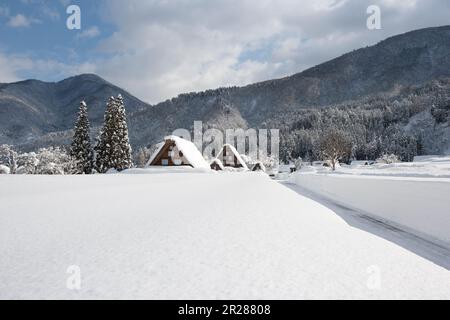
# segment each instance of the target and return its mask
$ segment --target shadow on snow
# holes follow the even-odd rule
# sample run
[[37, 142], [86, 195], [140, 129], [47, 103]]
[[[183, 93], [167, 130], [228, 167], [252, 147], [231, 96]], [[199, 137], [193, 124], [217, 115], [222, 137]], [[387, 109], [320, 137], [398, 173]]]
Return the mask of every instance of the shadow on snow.
[[336, 203], [331, 200], [321, 196], [297, 185], [285, 182], [280, 182], [280, 184], [301, 195], [319, 203], [326, 207], [339, 216], [349, 225], [355, 228], [368, 232], [393, 243], [426, 259], [450, 271], [450, 250], [444, 247], [422, 238], [418, 236], [395, 227], [375, 218], [361, 213]]

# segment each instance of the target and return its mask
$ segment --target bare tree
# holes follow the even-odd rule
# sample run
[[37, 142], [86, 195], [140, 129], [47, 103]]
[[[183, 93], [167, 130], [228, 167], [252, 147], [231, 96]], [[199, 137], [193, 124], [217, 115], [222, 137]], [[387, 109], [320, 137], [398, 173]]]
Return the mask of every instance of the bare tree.
[[140, 168], [144, 168], [150, 158], [151, 154], [151, 149], [146, 147], [142, 147], [141, 146], [135, 155], [135, 162], [137, 167]]
[[330, 162], [333, 172], [336, 168], [336, 164], [341, 160], [345, 158], [349, 158], [351, 154], [352, 148], [352, 144], [351, 140], [343, 131], [333, 128], [326, 132], [324, 136], [320, 140], [319, 144], [320, 154], [323, 160], [331, 161]]

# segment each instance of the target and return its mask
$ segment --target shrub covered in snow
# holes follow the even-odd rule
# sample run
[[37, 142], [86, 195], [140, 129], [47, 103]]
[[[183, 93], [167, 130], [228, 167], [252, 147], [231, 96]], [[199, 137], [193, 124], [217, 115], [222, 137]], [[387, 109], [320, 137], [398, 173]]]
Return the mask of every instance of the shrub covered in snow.
[[303, 159], [300, 157], [296, 159], [294, 163], [296, 171], [299, 171], [303, 166]]
[[8, 173], [12, 173], [12, 174], [16, 173], [17, 167], [17, 152], [10, 146], [6, 144], [2, 144], [4, 145], [0, 145], [0, 165], [4, 165], [3, 166], [8, 168]]
[[266, 170], [271, 170], [279, 165], [278, 160], [275, 156], [271, 155], [261, 156], [257, 157], [252, 157], [248, 155], [242, 154], [240, 156], [247, 166], [248, 168], [252, 168], [255, 164], [260, 163], [263, 165]]
[[10, 174], [10, 170], [9, 167], [8, 167], [4, 165], [0, 165], [0, 174]]
[[394, 154], [385, 154], [376, 160], [379, 163], [389, 164], [401, 162], [398, 157]]
[[37, 174], [37, 167], [39, 163], [39, 161], [35, 152], [31, 152], [27, 153], [19, 154], [17, 162], [18, 163], [17, 174]]
[[18, 162], [17, 174], [47, 174], [51, 175], [60, 174], [72, 174], [77, 172], [76, 162], [65, 150], [58, 147], [52, 147], [46, 148], [39, 149], [37, 153], [33, 152], [21, 154], [18, 157]]

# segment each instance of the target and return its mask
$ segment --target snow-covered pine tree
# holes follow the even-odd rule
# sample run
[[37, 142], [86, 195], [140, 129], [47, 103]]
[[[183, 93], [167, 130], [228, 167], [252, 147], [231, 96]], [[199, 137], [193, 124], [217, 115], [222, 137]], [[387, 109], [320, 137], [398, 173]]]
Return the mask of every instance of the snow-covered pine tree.
[[97, 139], [97, 143], [94, 149], [96, 154], [95, 161], [95, 169], [100, 173], [104, 173], [115, 166], [112, 162], [112, 153], [111, 146], [113, 145], [114, 125], [114, 114], [118, 112], [115, 111], [117, 108], [116, 102], [114, 97], [110, 97], [110, 98], [107, 104], [104, 116], [104, 123], [99, 135]]
[[115, 161], [115, 169], [119, 171], [127, 169], [132, 167], [132, 152], [131, 147], [129, 141], [127, 122], [125, 108], [123, 99], [120, 93], [116, 99], [117, 107], [117, 128], [115, 131], [117, 135], [117, 140], [118, 142], [113, 149], [113, 157]]
[[115, 169], [119, 171], [132, 167], [131, 148], [129, 141], [125, 110], [123, 100], [120, 94], [117, 98], [111, 97], [107, 105], [104, 118], [104, 124], [99, 137], [95, 148], [96, 154], [96, 170], [101, 173], [105, 173], [110, 169]]
[[88, 174], [92, 173], [93, 165], [93, 151], [91, 146], [90, 137], [90, 126], [88, 118], [86, 102], [82, 101], [79, 108], [78, 118], [75, 125], [74, 131], [74, 135], [70, 151], [70, 156], [76, 161], [77, 173], [82, 174]]

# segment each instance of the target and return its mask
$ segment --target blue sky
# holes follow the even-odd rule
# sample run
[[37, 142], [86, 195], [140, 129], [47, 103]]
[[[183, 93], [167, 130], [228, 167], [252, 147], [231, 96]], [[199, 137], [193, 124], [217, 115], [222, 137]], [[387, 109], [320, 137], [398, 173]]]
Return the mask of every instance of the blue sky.
[[[32, 78], [49, 81], [57, 81], [69, 76], [89, 72], [96, 73], [148, 102], [158, 102], [184, 92], [203, 90], [220, 86], [241, 85], [293, 74], [357, 48], [374, 44], [390, 36], [420, 28], [450, 24], [450, 0], [228, 0], [87, 0], [81, 1], [59, 0], [0, 0], [0, 83]], [[82, 30], [67, 30], [66, 25], [66, 7], [76, 3], [81, 9]], [[382, 30], [367, 30], [367, 6], [375, 4], [381, 8]]]
[[[106, 38], [114, 32], [114, 25], [106, 21], [102, 15], [103, 2], [99, 1], [70, 1], [44, 0], [14, 0], [14, 1], [0, 1], [0, 52], [6, 55], [13, 55], [38, 61], [53, 61], [68, 65], [76, 65], [103, 57], [108, 56], [97, 49], [97, 45], [101, 40]], [[67, 75], [64, 71], [58, 72], [54, 70], [34, 70], [30, 68], [18, 69], [15, 74], [19, 79], [34, 78], [50, 81], [56, 81]], [[70, 16], [65, 12], [69, 3], [79, 5], [82, 10], [82, 30], [69, 30], [66, 26], [66, 19]]]

